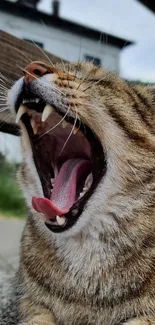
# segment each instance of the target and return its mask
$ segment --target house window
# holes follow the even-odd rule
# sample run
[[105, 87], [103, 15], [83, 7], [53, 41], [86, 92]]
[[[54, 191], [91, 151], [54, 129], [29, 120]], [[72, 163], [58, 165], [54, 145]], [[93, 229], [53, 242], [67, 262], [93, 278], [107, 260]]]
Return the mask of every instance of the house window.
[[29, 39], [25, 39], [24, 37], [24, 40], [28, 42], [33, 44], [34, 46], [36, 44], [37, 45], [41, 48], [44, 48], [43, 43], [36, 41], [31, 40]]
[[85, 60], [89, 62], [91, 62], [95, 65], [99, 66], [100, 68], [101, 64], [101, 59], [97, 57], [94, 57], [89, 55], [85, 55]]

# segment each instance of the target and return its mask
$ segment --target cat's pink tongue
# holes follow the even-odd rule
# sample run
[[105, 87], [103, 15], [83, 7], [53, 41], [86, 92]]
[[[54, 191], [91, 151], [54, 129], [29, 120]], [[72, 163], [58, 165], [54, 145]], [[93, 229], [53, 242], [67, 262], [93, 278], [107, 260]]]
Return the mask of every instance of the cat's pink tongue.
[[32, 199], [32, 205], [35, 210], [42, 213], [49, 219], [55, 219], [56, 214], [60, 216], [68, 212], [73, 205], [76, 199], [76, 193], [77, 185], [80, 179], [86, 179], [86, 178], [90, 172], [90, 163], [88, 160], [80, 159], [69, 159], [62, 165], [60, 171], [56, 177], [54, 186], [50, 200], [46, 198], [34, 197]]

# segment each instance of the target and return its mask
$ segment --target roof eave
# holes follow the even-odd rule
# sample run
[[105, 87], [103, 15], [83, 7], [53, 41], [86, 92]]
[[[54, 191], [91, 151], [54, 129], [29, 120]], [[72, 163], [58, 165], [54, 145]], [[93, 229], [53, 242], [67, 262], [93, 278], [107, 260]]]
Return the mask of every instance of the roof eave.
[[133, 42], [105, 33], [102, 32], [82, 25], [80, 25], [74, 22], [63, 19], [59, 17], [56, 17], [53, 15], [46, 14], [35, 9], [25, 6], [23, 11], [23, 5], [21, 5], [4, 0], [0, 0], [0, 11], [8, 12], [8, 13], [25, 18], [31, 20], [37, 21], [38, 22], [42, 21], [47, 25], [53, 26], [70, 32], [74, 34], [98, 41], [100, 40], [104, 43], [115, 46], [121, 49], [133, 43]]

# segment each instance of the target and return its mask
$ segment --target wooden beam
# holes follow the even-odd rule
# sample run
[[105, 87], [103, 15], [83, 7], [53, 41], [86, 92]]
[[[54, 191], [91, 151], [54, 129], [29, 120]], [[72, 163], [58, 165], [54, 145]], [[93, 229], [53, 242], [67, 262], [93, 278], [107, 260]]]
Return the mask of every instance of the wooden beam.
[[[45, 51], [43, 51], [36, 46], [23, 40], [17, 38], [3, 31], [0, 31], [0, 72], [4, 77], [9, 79], [5, 81], [6, 86], [10, 87], [12, 83], [23, 75], [22, 68], [26, 67], [31, 61], [40, 60], [49, 63], [50, 60], [53, 64], [61, 60], [57, 57]], [[8, 133], [14, 134], [14, 131], [16, 136], [18, 132], [18, 128], [15, 124], [13, 128], [13, 122], [14, 122], [13, 118], [8, 110], [4, 112], [0, 112], [0, 121], [7, 121], [6, 127], [4, 127], [4, 123], [0, 123], [0, 131], [6, 132], [8, 129]], [[0, 97], [3, 96], [3, 88], [0, 87]], [[2, 104], [4, 103], [0, 99], [0, 111], [3, 107]], [[0, 80], [0, 86], [2, 83]], [[8, 124], [11, 123], [11, 127], [10, 124]]]
[[53, 64], [61, 60], [57, 57], [47, 52], [28, 42], [15, 37], [3, 31], [0, 31], [0, 72], [6, 76], [7, 76], [15, 80], [22, 76], [22, 68], [26, 67], [31, 61], [41, 60], [42, 61], [47, 62], [51, 61]]
[[19, 126], [14, 124], [15, 123], [8, 123], [0, 120], [0, 132], [7, 133], [15, 136], [19, 136], [20, 134], [20, 128]]
[[140, 2], [145, 6], [155, 13], [155, 1], [153, 0], [137, 0]]

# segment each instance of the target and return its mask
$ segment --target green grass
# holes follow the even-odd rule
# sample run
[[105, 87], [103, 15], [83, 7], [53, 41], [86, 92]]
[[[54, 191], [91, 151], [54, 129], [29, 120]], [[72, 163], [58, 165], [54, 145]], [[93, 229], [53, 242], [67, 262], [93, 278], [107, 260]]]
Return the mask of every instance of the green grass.
[[17, 165], [6, 162], [5, 159], [0, 156], [0, 215], [11, 217], [18, 217], [22, 218], [26, 217], [27, 213], [27, 210], [24, 198], [20, 189], [16, 182], [16, 175], [18, 167]]

